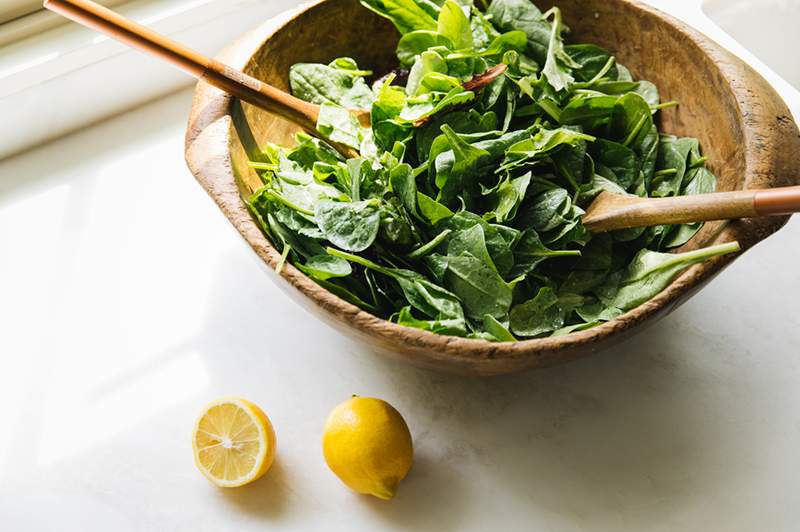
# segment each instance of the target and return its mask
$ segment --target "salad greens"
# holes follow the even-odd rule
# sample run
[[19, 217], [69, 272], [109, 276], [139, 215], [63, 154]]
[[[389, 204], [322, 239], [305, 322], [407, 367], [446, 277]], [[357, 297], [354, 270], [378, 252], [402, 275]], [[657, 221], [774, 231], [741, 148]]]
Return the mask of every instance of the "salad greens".
[[[368, 84], [372, 74], [347, 57], [326, 64], [296, 64], [289, 71], [293, 94], [321, 106], [317, 128], [328, 139], [357, 149], [361, 156], [346, 160], [325, 142], [301, 132], [293, 149], [270, 145], [253, 167], [260, 170], [264, 185], [248, 200], [253, 214], [284, 258], [310, 277], [340, 297], [372, 313], [402, 325], [444, 334], [499, 341], [566, 334], [610, 320], [654, 297], [688, 266], [738, 249], [736, 242], [683, 253], [664, 253], [689, 241], [701, 224], [633, 229], [590, 235], [580, 221], [586, 207], [601, 191], [658, 197], [712, 192], [716, 178], [705, 166], [697, 140], [659, 133], [655, 114], [673, 102], [661, 103], [656, 85], [637, 79], [606, 50], [591, 44], [566, 44], [567, 31], [557, 7], [543, 13], [527, 0], [495, 0], [488, 4], [466, 0], [362, 0], [363, 5], [394, 23], [401, 35], [397, 48], [398, 69]], [[475, 77], [502, 63], [507, 70], [483, 88], [473, 90]], [[348, 108], [371, 109], [371, 128], [362, 128]]]

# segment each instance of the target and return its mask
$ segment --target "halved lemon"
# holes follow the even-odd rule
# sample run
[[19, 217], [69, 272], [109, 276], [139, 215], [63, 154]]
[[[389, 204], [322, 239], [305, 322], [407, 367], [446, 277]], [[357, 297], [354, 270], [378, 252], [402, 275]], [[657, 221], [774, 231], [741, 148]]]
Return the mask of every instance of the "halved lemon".
[[249, 483], [263, 476], [272, 464], [275, 455], [276, 437], [270, 420], [258, 406], [244, 399], [226, 396], [207, 405], [195, 424], [192, 439], [195, 463], [198, 468], [211, 482], [220, 487], [238, 487]]

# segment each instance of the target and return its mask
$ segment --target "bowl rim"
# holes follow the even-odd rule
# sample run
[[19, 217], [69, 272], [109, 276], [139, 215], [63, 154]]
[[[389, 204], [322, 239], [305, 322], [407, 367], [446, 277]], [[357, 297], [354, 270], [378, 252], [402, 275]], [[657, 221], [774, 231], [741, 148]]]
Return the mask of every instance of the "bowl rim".
[[[706, 245], [738, 240], [742, 248], [740, 253], [723, 256], [689, 267], [655, 297], [614, 319], [583, 331], [576, 331], [564, 336], [527, 339], [514, 342], [496, 342], [442, 335], [396, 324], [373, 315], [329, 292], [287, 261], [279, 276], [332, 319], [348, 326], [353, 331], [396, 349], [424, 353], [420, 364], [438, 366], [456, 361], [464, 365], [503, 360], [516, 362], [518, 367], [533, 366], [538, 355], [563, 353], [611, 339], [621, 340], [639, 324], [667, 314], [744, 252], [785, 225], [789, 216], [718, 222]], [[616, 0], [644, 13], [661, 19], [693, 46], [697, 47], [713, 61], [728, 81], [731, 94], [738, 105], [739, 119], [744, 122], [746, 175], [744, 183], [747, 188], [762, 188], [778, 170], [790, 163], [795, 168], [796, 184], [800, 183], [800, 138], [790, 112], [783, 101], [766, 81], [750, 67], [709, 38], [669, 15], [636, 0]], [[192, 172], [252, 248], [273, 272], [281, 256], [252, 218], [236, 187], [230, 151], [234, 129], [232, 116], [235, 99], [201, 81], [197, 85], [186, 135], [186, 160]], [[303, 14], [333, 0], [314, 0], [277, 16], [245, 35], [216, 57], [242, 69], [264, 43]], [[761, 153], [765, 142], [772, 142], [786, 153]], [[208, 150], [216, 153], [218, 164], [209, 164]], [[786, 109], [775, 125], [775, 107]], [[788, 133], [790, 138], [778, 138]]]

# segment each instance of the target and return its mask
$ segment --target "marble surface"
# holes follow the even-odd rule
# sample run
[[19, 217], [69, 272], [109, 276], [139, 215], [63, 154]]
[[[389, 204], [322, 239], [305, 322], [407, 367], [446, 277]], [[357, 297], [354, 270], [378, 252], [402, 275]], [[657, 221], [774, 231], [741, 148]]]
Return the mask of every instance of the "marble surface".
[[[598, 356], [547, 370], [485, 380], [436, 374], [382, 358], [324, 325], [287, 298], [262, 270], [256, 258], [186, 170], [182, 157], [182, 135], [191, 93], [184, 91], [0, 164], [0, 405], [0, 527], [4, 530], [192, 530], [371, 531], [378, 530], [715, 531], [795, 531], [800, 517], [800, 317], [794, 297], [800, 290], [796, 261], [800, 248], [800, 218], [738, 260], [689, 303], [639, 337]], [[353, 393], [383, 397], [404, 413], [414, 437], [416, 460], [395, 501], [387, 502], [351, 494], [326, 468], [320, 450], [321, 427], [329, 409]], [[194, 417], [208, 400], [227, 394], [242, 395], [260, 404], [273, 420], [278, 436], [278, 460], [266, 477], [249, 487], [227, 491], [216, 490], [193, 468], [189, 435]]]

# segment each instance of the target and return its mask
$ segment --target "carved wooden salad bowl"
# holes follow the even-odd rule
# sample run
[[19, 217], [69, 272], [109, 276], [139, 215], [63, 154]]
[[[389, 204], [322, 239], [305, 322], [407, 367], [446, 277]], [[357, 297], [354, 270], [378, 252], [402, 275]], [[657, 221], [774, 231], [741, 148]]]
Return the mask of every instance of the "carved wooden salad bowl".
[[[639, 78], [651, 80], [658, 86], [665, 100], [678, 100], [682, 105], [660, 112], [660, 129], [668, 133], [698, 137], [721, 191], [767, 188], [797, 184], [800, 176], [800, 135], [784, 102], [757, 73], [708, 38], [653, 8], [628, 0], [562, 0], [557, 2], [571, 31], [570, 41], [595, 43], [608, 49]], [[737, 256], [728, 254], [688, 268], [656, 297], [612, 320], [592, 328], [562, 336], [511, 342], [493, 342], [445, 336], [398, 325], [376, 317], [330, 293], [289, 263], [281, 269], [279, 284], [294, 298], [329, 323], [378, 351], [417, 365], [450, 372], [479, 375], [500, 374], [564, 362], [602, 350], [644, 329], [685, 302]], [[186, 136], [186, 159], [193, 174], [272, 273], [282, 257], [250, 214], [243, 199], [261, 183], [247, 161], [268, 142], [291, 146], [297, 127], [201, 82], [197, 86]], [[326, 62], [346, 55], [377, 72], [387, 72], [396, 65], [394, 51], [399, 35], [390, 23], [362, 7], [357, 0], [322, 0], [272, 20], [242, 38], [218, 56], [223, 62], [287, 91], [289, 67], [298, 62]], [[708, 223], [680, 251], [737, 240], [744, 251], [783, 227], [788, 216]], [[553, 2], [536, 2], [544, 10]]]

